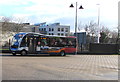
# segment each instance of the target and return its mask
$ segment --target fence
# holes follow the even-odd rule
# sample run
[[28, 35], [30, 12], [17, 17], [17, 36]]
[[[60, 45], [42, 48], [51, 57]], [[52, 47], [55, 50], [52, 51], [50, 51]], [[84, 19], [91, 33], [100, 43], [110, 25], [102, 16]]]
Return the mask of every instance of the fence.
[[120, 45], [120, 44], [96, 44], [98, 43], [94, 44], [96, 43], [91, 43], [89, 46], [89, 53], [103, 54], [115, 54], [119, 53]]

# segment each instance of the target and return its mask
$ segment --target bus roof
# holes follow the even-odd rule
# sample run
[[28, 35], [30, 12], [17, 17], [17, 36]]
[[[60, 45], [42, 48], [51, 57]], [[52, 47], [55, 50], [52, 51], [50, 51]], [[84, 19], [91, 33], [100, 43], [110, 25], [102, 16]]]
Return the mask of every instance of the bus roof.
[[29, 34], [33, 34], [44, 35], [44, 34], [31, 32], [20, 32], [15, 35], [19, 34], [23, 34], [24, 35]]
[[71, 38], [77, 38], [74, 36], [64, 36], [52, 35], [46, 35], [44, 36], [55, 37], [60, 37]]
[[55, 37], [65, 37], [67, 36], [63, 36], [53, 35], [46, 35], [44, 36]]
[[58, 37], [71, 38], [77, 38], [74, 36], [64, 36], [52, 35], [47, 35], [39, 33], [31, 32], [20, 32], [15, 35], [21, 35], [19, 34], [23, 35], [30, 34], [35, 34], [42, 35], [50, 37]]

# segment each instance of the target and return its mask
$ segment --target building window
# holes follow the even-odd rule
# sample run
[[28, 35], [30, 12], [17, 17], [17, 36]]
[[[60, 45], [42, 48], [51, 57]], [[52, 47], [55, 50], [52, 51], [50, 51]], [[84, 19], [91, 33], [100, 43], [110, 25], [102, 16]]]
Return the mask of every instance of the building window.
[[35, 32], [35, 27], [33, 27], [32, 30], [32, 32]]
[[51, 35], [51, 33], [48, 34]]
[[58, 28], [58, 31], [60, 31], [60, 28]]
[[64, 31], [64, 28], [61, 28], [61, 31]]
[[51, 28], [49, 28], [49, 31], [51, 31]]
[[60, 33], [57, 34], [60, 36]]
[[65, 32], [68, 32], [68, 28], [66, 28]]
[[41, 28], [39, 28], [39, 31], [41, 31]]
[[64, 36], [63, 32], [62, 34], [61, 32], [61, 36]]
[[46, 31], [46, 28], [44, 28], [44, 31]]
[[54, 35], [54, 33], [51, 34]]
[[54, 28], [52, 28], [52, 31], [54, 31]]

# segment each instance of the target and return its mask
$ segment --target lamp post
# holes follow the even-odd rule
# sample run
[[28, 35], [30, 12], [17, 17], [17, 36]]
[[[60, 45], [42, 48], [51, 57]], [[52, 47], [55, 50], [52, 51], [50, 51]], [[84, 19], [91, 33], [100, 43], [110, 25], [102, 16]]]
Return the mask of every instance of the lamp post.
[[95, 4], [98, 5], [98, 36], [97, 40], [98, 38], [97, 43], [99, 43], [99, 40], [100, 36], [99, 38], [100, 30], [100, 4]]
[[[75, 18], [75, 33], [77, 33], [77, 3], [76, 1], [76, 5], [75, 9], [76, 7]], [[71, 3], [70, 8], [74, 8], [73, 3], [72, 5]], [[82, 6], [82, 5], [78, 8], [80, 9], [84, 9]]]
[[[77, 37], [77, 11], [78, 7], [77, 9], [78, 6], [76, 5], [78, 5], [76, 1], [76, 4], [75, 9], [76, 7], [75, 16], [75, 33], [76, 39]], [[74, 5], [72, 4], [71, 3], [70, 8], [74, 8]], [[79, 8], [80, 9], [84, 9], [82, 6], [82, 4]], [[76, 40], [76, 47], [77, 45], [77, 39]], [[77, 48], [76, 50], [76, 55], [77, 53]]]

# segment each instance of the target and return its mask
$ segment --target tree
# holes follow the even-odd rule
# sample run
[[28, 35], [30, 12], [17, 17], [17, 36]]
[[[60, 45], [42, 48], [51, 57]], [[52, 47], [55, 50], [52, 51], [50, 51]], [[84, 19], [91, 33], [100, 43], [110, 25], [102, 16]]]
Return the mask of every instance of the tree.
[[96, 42], [96, 38], [98, 35], [98, 27], [96, 23], [92, 21], [89, 22], [89, 23], [84, 26], [84, 30], [86, 31], [87, 37], [87, 43], [92, 43]]
[[2, 17], [1, 21], [2, 25], [2, 32], [3, 34], [7, 32], [13, 32], [17, 33], [22, 31], [24, 26], [26, 25], [22, 23], [24, 22], [22, 22], [23, 20], [19, 18], [11, 17]]
[[2, 34], [3, 34], [11, 30], [11, 23], [10, 22], [11, 18], [7, 17], [2, 17], [1, 20], [1, 24]]
[[111, 32], [107, 27], [103, 26], [100, 30], [101, 30], [100, 35], [100, 43], [109, 43], [110, 42]]
[[97, 36], [98, 28], [97, 29], [97, 24], [92, 21], [90, 21], [90, 22], [87, 26], [87, 23], [84, 28], [87, 33], [92, 35], [93, 36]]
[[111, 37], [112, 35], [111, 39], [112, 37], [112, 43], [118, 43], [119, 38], [118, 37], [118, 32], [116, 31], [111, 31]]
[[108, 43], [109, 37], [108, 37], [106, 32], [102, 31], [100, 34], [101, 38], [100, 36], [100, 43]]
[[97, 42], [98, 32], [100, 32], [100, 40], [99, 38], [100, 42], [101, 43], [120, 43], [120, 27], [117, 27], [118, 32], [116, 31], [112, 31], [108, 29], [108, 27], [103, 26], [105, 25], [101, 25], [101, 26], [99, 29], [97, 24], [98, 23], [96, 23], [92, 21], [88, 22], [90, 23], [83, 25], [85, 26], [81, 25], [81, 22], [79, 25], [80, 28], [84, 28], [85, 32], [86, 30], [87, 38], [87, 43], [92, 43]]
[[12, 26], [11, 31], [17, 33], [22, 31], [24, 26], [24, 24], [13, 24], [13, 28]]

